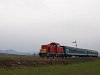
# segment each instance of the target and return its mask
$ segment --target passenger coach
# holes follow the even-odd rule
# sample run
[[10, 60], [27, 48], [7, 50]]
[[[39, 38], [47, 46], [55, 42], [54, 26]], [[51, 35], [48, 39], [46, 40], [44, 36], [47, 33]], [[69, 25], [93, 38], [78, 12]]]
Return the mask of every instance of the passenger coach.
[[77, 48], [66, 46], [62, 46], [64, 51], [64, 55], [65, 57], [69, 56], [69, 57], [73, 56], [80, 57], [97, 57], [98, 56], [98, 52], [94, 50], [85, 49]]

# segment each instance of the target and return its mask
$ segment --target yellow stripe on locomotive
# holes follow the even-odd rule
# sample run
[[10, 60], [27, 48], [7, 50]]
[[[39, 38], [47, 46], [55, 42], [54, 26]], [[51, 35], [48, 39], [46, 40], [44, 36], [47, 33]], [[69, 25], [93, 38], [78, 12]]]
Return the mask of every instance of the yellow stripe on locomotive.
[[40, 49], [40, 53], [46, 53], [46, 49]]

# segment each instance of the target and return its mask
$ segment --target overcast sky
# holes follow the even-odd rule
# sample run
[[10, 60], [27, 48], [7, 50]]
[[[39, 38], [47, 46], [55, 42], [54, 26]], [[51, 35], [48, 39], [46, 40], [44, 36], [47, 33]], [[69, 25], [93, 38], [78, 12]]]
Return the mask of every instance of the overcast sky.
[[72, 42], [76, 40], [78, 44], [78, 47], [92, 49], [96, 50], [100, 50], [100, 0], [0, 0], [0, 49], [13, 49], [17, 51], [26, 51], [26, 52], [35, 50], [39, 51], [40, 47], [42, 44], [46, 44], [52, 42], [57, 42], [61, 44], [62, 45], [66, 45], [75, 47], [75, 46]]

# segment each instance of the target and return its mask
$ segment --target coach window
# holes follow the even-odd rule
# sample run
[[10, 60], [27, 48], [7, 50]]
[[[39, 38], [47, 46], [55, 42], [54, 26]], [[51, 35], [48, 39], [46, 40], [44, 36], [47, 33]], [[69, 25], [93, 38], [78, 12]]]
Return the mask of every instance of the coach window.
[[66, 49], [66, 52], [69, 52], [69, 49]]

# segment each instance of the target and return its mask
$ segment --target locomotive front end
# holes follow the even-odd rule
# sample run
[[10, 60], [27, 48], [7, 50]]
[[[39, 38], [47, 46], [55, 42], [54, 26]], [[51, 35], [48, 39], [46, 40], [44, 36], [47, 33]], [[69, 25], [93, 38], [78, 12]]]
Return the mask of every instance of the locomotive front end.
[[39, 53], [39, 56], [43, 58], [43, 56], [44, 58], [47, 52], [47, 48], [46, 50], [47, 45], [42, 45]]

